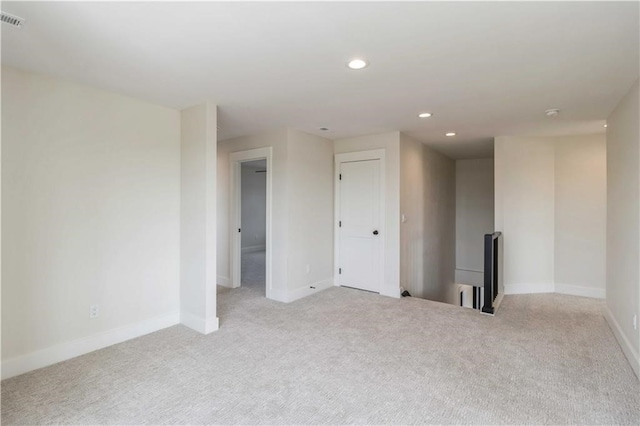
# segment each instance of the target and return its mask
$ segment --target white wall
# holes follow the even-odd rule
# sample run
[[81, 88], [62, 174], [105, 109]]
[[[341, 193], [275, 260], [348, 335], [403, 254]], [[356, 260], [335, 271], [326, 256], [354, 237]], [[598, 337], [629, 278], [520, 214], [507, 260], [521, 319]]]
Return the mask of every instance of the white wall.
[[387, 133], [334, 140], [334, 154], [379, 149], [385, 149], [386, 162], [385, 167], [386, 190], [385, 197], [386, 206], [385, 211], [385, 274], [383, 286], [380, 293], [388, 296], [399, 297], [400, 279], [400, 133], [396, 131]]
[[412, 140], [401, 134], [400, 155], [400, 211], [401, 215], [400, 232], [400, 285], [414, 297], [425, 297], [425, 264], [423, 259], [425, 255], [425, 187], [426, 173], [424, 161], [423, 144]]
[[467, 160], [457, 160], [455, 164], [456, 172], [456, 204], [456, 283], [483, 285], [484, 255], [484, 234], [494, 233], [494, 159], [469, 159]]
[[640, 376], [640, 331], [633, 328], [633, 316], [640, 314], [640, 175], [639, 84], [637, 82], [620, 102], [608, 118], [607, 139], [607, 288], [606, 295], [607, 309], [606, 318], [637, 375]]
[[184, 325], [206, 334], [218, 329], [218, 319], [216, 315], [216, 207], [217, 116], [216, 105], [205, 103], [181, 111], [181, 185], [180, 189], [181, 201], [181, 290], [180, 294], [181, 308], [181, 321]]
[[606, 189], [606, 143], [603, 135], [582, 135], [550, 138], [496, 137], [495, 151], [496, 229], [504, 233], [504, 284], [506, 293], [557, 292], [581, 296], [603, 298], [605, 293], [605, 275]]
[[438, 300], [448, 303], [457, 304], [458, 297], [456, 288], [454, 284], [455, 278], [455, 162], [447, 157], [432, 150], [425, 146], [423, 150], [425, 169], [425, 193], [424, 197], [425, 209], [425, 255], [424, 259], [425, 289], [438, 289], [434, 291], [427, 290], [425, 297], [430, 298], [433, 293], [434, 300]]
[[256, 161], [243, 163], [241, 167], [241, 219], [242, 229], [241, 242], [242, 250], [248, 250], [255, 249], [264, 250], [266, 238], [266, 172], [266, 161], [260, 160]]
[[229, 228], [229, 153], [264, 147], [273, 146], [272, 187], [273, 222], [272, 227], [273, 242], [272, 265], [272, 298], [284, 302], [292, 301], [333, 285], [333, 144], [330, 140], [289, 129], [283, 129], [271, 133], [222, 141], [218, 145], [218, 189], [219, 193], [218, 214], [218, 250], [219, 284], [227, 283], [230, 277]]
[[504, 255], [503, 278], [506, 293], [554, 292], [554, 229], [555, 207], [554, 147], [551, 140], [540, 138], [497, 137], [495, 141], [495, 195], [496, 199], [495, 214], [496, 219], [495, 230], [504, 232]]
[[554, 279], [556, 292], [582, 295], [592, 297], [604, 298], [606, 283], [606, 205], [607, 201], [606, 176], [606, 142], [604, 134], [555, 138], [555, 212]]
[[400, 133], [400, 212], [406, 219], [401, 225], [400, 264], [400, 283], [412, 296], [449, 303], [456, 303], [457, 297], [454, 282], [455, 256], [455, 162], [447, 157], [434, 151], [423, 144]]
[[273, 237], [272, 245], [273, 249], [272, 258], [272, 287], [277, 292], [286, 293], [287, 273], [287, 242], [288, 224], [287, 217], [288, 213], [287, 180], [288, 155], [287, 148], [288, 136], [286, 128], [280, 130], [253, 136], [241, 137], [218, 142], [217, 149], [217, 189], [218, 193], [217, 214], [217, 267], [218, 273], [217, 282], [221, 285], [230, 285], [231, 264], [230, 251], [230, 232], [236, 232], [231, 229], [230, 218], [230, 172], [229, 153], [272, 146], [272, 168], [269, 172], [272, 176], [272, 207], [273, 211], [272, 232]]
[[[180, 241], [180, 115], [177, 111], [107, 92], [40, 75], [2, 67], [2, 203], [3, 209], [2, 363], [3, 377], [8, 377], [177, 323], [179, 307]], [[89, 307], [94, 304], [100, 305], [100, 317], [89, 319]]]
[[288, 291], [291, 297], [298, 298], [313, 292], [309, 287], [325, 288], [333, 285], [333, 222], [334, 218], [333, 199], [334, 173], [333, 142], [324, 138], [289, 129], [288, 136], [289, 183], [288, 188], [289, 205], [288, 218]]

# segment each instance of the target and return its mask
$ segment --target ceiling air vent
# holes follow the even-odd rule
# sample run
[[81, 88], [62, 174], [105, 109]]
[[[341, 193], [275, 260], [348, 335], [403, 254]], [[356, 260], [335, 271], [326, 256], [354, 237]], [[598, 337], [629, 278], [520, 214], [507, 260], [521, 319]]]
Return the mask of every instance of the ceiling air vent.
[[5, 12], [0, 12], [0, 21], [18, 28], [22, 27], [24, 23], [24, 19], [12, 15]]

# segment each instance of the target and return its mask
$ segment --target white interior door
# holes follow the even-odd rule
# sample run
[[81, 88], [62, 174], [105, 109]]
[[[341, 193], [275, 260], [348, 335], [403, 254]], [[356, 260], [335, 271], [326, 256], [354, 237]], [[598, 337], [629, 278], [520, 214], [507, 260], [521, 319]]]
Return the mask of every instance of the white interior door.
[[380, 159], [345, 162], [339, 163], [339, 201], [338, 218], [339, 222], [338, 235], [339, 239], [338, 250], [339, 285], [376, 292], [380, 291], [382, 281], [383, 243], [381, 224], [380, 169]]

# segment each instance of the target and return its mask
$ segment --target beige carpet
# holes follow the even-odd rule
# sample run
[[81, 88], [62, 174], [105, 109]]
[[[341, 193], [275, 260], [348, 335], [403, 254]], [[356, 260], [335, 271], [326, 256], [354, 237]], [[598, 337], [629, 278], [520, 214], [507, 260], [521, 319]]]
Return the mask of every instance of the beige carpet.
[[126, 424], [612, 424], [640, 424], [640, 386], [601, 314], [602, 301], [553, 294], [506, 297], [497, 317], [482, 316], [475, 311], [417, 299], [393, 299], [351, 289], [332, 288], [288, 305], [269, 301], [257, 289], [241, 288], [233, 290], [221, 289], [219, 296], [220, 331], [204, 337], [181, 325], [2, 382], [2, 423]]
[[257, 252], [253, 252], [243, 253], [241, 257], [241, 286], [253, 289], [260, 292], [263, 296], [265, 295], [266, 257], [265, 251], [259, 251]]

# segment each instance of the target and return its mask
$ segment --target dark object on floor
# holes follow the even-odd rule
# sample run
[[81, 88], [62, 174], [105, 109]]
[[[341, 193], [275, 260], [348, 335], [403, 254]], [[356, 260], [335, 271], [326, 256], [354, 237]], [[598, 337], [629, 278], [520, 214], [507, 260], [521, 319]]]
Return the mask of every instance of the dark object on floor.
[[411, 297], [410, 293], [406, 290], [404, 290], [401, 294], [402, 297]]

